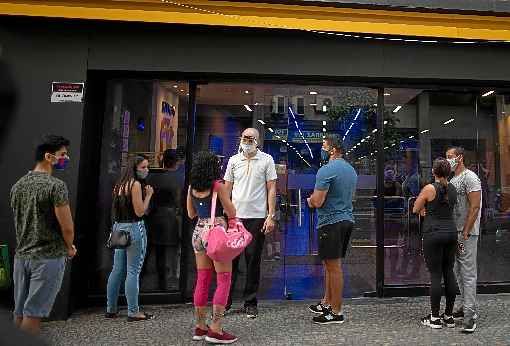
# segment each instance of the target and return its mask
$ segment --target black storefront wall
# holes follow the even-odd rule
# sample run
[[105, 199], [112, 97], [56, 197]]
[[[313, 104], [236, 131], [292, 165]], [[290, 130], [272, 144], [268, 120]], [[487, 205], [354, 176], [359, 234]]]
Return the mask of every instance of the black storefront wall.
[[[9, 206], [9, 191], [13, 183], [33, 167], [34, 149], [42, 134], [57, 133], [65, 136], [71, 140], [70, 154], [71, 160], [69, 168], [63, 173], [59, 175], [68, 185], [73, 213], [75, 212], [81, 147], [83, 103], [50, 103], [50, 89], [52, 81], [85, 81], [87, 68], [86, 64], [87, 48], [83, 43], [87, 36], [76, 32], [71, 35], [63, 35], [56, 25], [51, 31], [41, 30], [36, 26], [17, 25], [13, 26], [3, 26], [9, 21], [2, 17], [0, 33], [1, 59], [5, 61], [15, 81], [18, 97], [17, 108], [10, 121], [8, 130], [2, 133], [6, 136], [2, 142], [0, 166], [2, 170], [3, 181], [0, 188], [0, 242], [8, 242], [11, 256], [13, 255], [15, 236], [11, 212]], [[58, 298], [59, 303], [55, 307], [53, 315], [57, 318], [66, 318], [68, 311], [68, 294], [70, 286], [70, 266], [68, 264], [61, 293]], [[0, 295], [2, 303], [12, 304], [12, 293]]]
[[[135, 76], [139, 78], [174, 78], [203, 80], [217, 78], [251, 82], [264, 80], [298, 82], [310, 81], [340, 84], [362, 83], [368, 86], [425, 84], [505, 86], [505, 81], [510, 81], [510, 71], [505, 68], [510, 55], [506, 46], [484, 45], [425, 44], [360, 40], [352, 40], [294, 31], [257, 30], [147, 24], [92, 22], [3, 17], [0, 26], [0, 44], [2, 48], [2, 57], [11, 69], [19, 92], [19, 104], [0, 155], [3, 159], [0, 168], [4, 174], [4, 182], [0, 188], [0, 241], [8, 241], [12, 251], [14, 243], [14, 231], [7, 198], [11, 185], [33, 165], [33, 147], [42, 133], [60, 133], [71, 139], [72, 166], [62, 176], [70, 188], [71, 202], [76, 221], [77, 243], [81, 255], [73, 261], [73, 289], [67, 274], [55, 317], [64, 317], [69, 311], [69, 293], [73, 293], [80, 302], [87, 291], [87, 249], [95, 232], [94, 219], [88, 213], [95, 200], [97, 178], [94, 169], [99, 163], [102, 121], [104, 109], [105, 79], [114, 76]], [[86, 105], [80, 103], [50, 104], [49, 93], [51, 81], [86, 81]]]

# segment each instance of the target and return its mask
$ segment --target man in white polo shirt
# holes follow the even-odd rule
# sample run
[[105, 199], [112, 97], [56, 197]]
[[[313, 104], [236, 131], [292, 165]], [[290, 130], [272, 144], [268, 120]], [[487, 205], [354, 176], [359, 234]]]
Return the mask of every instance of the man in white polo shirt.
[[224, 178], [226, 186], [232, 191], [232, 201], [236, 209], [236, 214], [242, 221], [247, 230], [253, 235], [253, 240], [241, 255], [234, 260], [232, 271], [233, 275], [229, 301], [226, 308], [230, 309], [232, 302], [232, 295], [236, 282], [240, 257], [244, 256], [246, 261], [247, 273], [243, 297], [246, 314], [250, 318], [256, 318], [258, 314], [257, 303], [257, 294], [260, 278], [260, 265], [264, 245], [265, 235], [273, 231], [275, 224], [274, 220], [275, 214], [276, 186], [277, 175], [273, 158], [269, 155], [260, 151], [257, 147], [259, 139], [259, 132], [253, 128], [249, 128], [243, 131], [241, 138], [240, 152], [229, 159]]

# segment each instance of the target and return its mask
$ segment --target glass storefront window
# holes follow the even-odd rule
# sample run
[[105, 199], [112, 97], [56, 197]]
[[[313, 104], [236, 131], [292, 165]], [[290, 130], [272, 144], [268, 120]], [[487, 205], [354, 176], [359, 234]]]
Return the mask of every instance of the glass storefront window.
[[507, 196], [508, 174], [510, 167], [507, 168], [509, 123], [506, 114], [510, 114], [508, 96], [490, 92], [458, 92], [412, 89], [385, 89], [385, 115], [395, 118], [385, 123], [385, 283], [390, 285], [415, 284], [427, 284], [430, 279], [423, 260], [421, 243], [422, 233], [420, 219], [411, 213], [413, 202], [422, 187], [431, 181], [432, 160], [444, 156], [448, 147], [459, 146], [465, 149], [465, 166], [479, 176], [482, 188], [482, 204], [478, 256], [478, 283], [509, 281], [510, 277], [505, 269], [510, 262], [508, 252], [504, 250], [510, 241], [510, 228], [507, 220], [510, 209]]
[[122, 170], [134, 156], [143, 155], [148, 159], [150, 171], [145, 183], [154, 187], [154, 193], [149, 209], [143, 219], [146, 225], [148, 242], [146, 255], [140, 279], [140, 291], [177, 291], [179, 287], [183, 211], [182, 206], [182, 188], [184, 184], [184, 158], [186, 138], [186, 119], [188, 99], [188, 83], [174, 81], [112, 80], [107, 83], [107, 101], [103, 129], [103, 141], [101, 157], [99, 196], [98, 200], [99, 220], [97, 242], [97, 278], [91, 291], [104, 292], [112, 264], [112, 252], [104, 246], [112, 222], [110, 215], [112, 189]]
[[[376, 234], [377, 134], [377, 90], [369, 88], [286, 84], [209, 83], [197, 85], [195, 141], [193, 151], [210, 150], [220, 158], [225, 170], [229, 158], [239, 152], [239, 137], [244, 128], [255, 127], [260, 133], [259, 148], [273, 157], [277, 171], [277, 212], [278, 226], [275, 232], [266, 238], [262, 256], [260, 299], [279, 299], [284, 295], [295, 298], [318, 299], [323, 293], [323, 269], [317, 255], [317, 213], [306, 205], [306, 199], [313, 191], [316, 172], [321, 167], [320, 150], [325, 136], [335, 136], [343, 141], [345, 156], [358, 173], [358, 185], [354, 202], [355, 226], [346, 258], [343, 262], [345, 275], [345, 296], [353, 297], [376, 291]], [[444, 156], [449, 146], [462, 146], [465, 150], [466, 166], [477, 174], [482, 183], [481, 231], [478, 255], [479, 283], [510, 281], [508, 247], [510, 240], [510, 167], [508, 163], [510, 136], [510, 96], [500, 93], [464, 91], [385, 88], [384, 92], [383, 125], [384, 176], [384, 282], [391, 286], [429, 284], [429, 276], [423, 257], [421, 219], [412, 213], [413, 204], [422, 187], [430, 182], [433, 159]], [[121, 171], [133, 155], [145, 155], [150, 161], [150, 175], [147, 182], [156, 187], [154, 202], [145, 218], [148, 230], [148, 248], [140, 283], [141, 292], [177, 292], [184, 285], [189, 296], [194, 284], [194, 257], [188, 240], [191, 233], [182, 208], [185, 172], [184, 165], [187, 137], [188, 83], [173, 81], [109, 80], [104, 123], [98, 198], [99, 223], [96, 250], [97, 266], [90, 293], [103, 293], [112, 262], [111, 252], [104, 247], [110, 224], [111, 190]], [[235, 296], [240, 297], [247, 268], [242, 260]], [[172, 206], [165, 205], [164, 187], [173, 185]], [[169, 149], [173, 162], [172, 167], [163, 167], [164, 153]], [[180, 282], [182, 263], [189, 273], [187, 283]], [[186, 251], [186, 260], [181, 261], [181, 251]]]
[[423, 186], [431, 182], [432, 161], [439, 157], [445, 157], [446, 150], [452, 146], [460, 146], [466, 149], [465, 157], [468, 162], [475, 162], [477, 155], [477, 128], [472, 125], [476, 123], [476, 94], [472, 93], [411, 89], [385, 89], [385, 119], [384, 148], [385, 152], [384, 179], [385, 205], [385, 283], [390, 285], [415, 284], [424, 284], [429, 282], [429, 275], [424, 261], [422, 247], [422, 219], [411, 212], [414, 203]]
[[[317, 254], [317, 225], [315, 211], [307, 207], [306, 198], [313, 192], [316, 172], [322, 164], [320, 155], [323, 139], [327, 136], [334, 136], [344, 141], [347, 158], [355, 168], [359, 176], [359, 181], [354, 208], [357, 223], [352, 237], [352, 245], [343, 264], [346, 277], [345, 296], [359, 296], [375, 289], [375, 203], [373, 198], [376, 187], [375, 143], [377, 90], [366, 88], [338, 87], [315, 85], [211, 83], [197, 86], [197, 113], [196, 144], [193, 151], [210, 150], [222, 158], [224, 169], [230, 157], [238, 153], [240, 132], [249, 127], [257, 128], [260, 134], [259, 148], [273, 157], [278, 174], [277, 189], [277, 209], [278, 229], [266, 238], [262, 260], [260, 298], [280, 298], [284, 295], [295, 298], [319, 298], [323, 293], [323, 269]], [[237, 285], [236, 298], [242, 292], [246, 270], [242, 259], [239, 279]], [[190, 280], [188, 288], [194, 284]]]
[[478, 99], [477, 126], [479, 131], [477, 159], [468, 167], [478, 174], [482, 184], [481, 234], [479, 239], [478, 262], [478, 283], [510, 281], [510, 273], [508, 269], [510, 263], [510, 253], [508, 249], [510, 242], [510, 166], [509, 162], [510, 152], [510, 99], [509, 95], [496, 93], [490, 90], [483, 90]]

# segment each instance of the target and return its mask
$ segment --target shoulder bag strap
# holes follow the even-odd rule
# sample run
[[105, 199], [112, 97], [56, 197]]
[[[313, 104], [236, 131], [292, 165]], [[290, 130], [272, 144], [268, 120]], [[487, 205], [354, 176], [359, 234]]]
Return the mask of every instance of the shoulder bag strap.
[[213, 225], [215, 224], [216, 203], [217, 201], [217, 189], [216, 182], [213, 182], [213, 191], [211, 203], [211, 216], [210, 218]]

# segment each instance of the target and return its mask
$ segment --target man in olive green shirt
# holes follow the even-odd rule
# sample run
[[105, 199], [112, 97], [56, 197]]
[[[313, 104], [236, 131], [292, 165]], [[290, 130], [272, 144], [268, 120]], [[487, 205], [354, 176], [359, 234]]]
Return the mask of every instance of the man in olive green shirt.
[[36, 164], [34, 170], [29, 172], [15, 183], [11, 190], [10, 199], [13, 212], [16, 234], [16, 247], [14, 263], [14, 294], [15, 306], [14, 315], [16, 325], [24, 330], [35, 334], [39, 332], [41, 318], [48, 317], [52, 309], [56, 296], [60, 289], [65, 269], [66, 258], [73, 258], [76, 254], [76, 249], [73, 244], [74, 238], [74, 227], [70, 210], [67, 186], [63, 181], [52, 176], [53, 169], [65, 169], [69, 160], [68, 153], [69, 140], [59, 136], [50, 135], [45, 137], [36, 150], [35, 157]]

